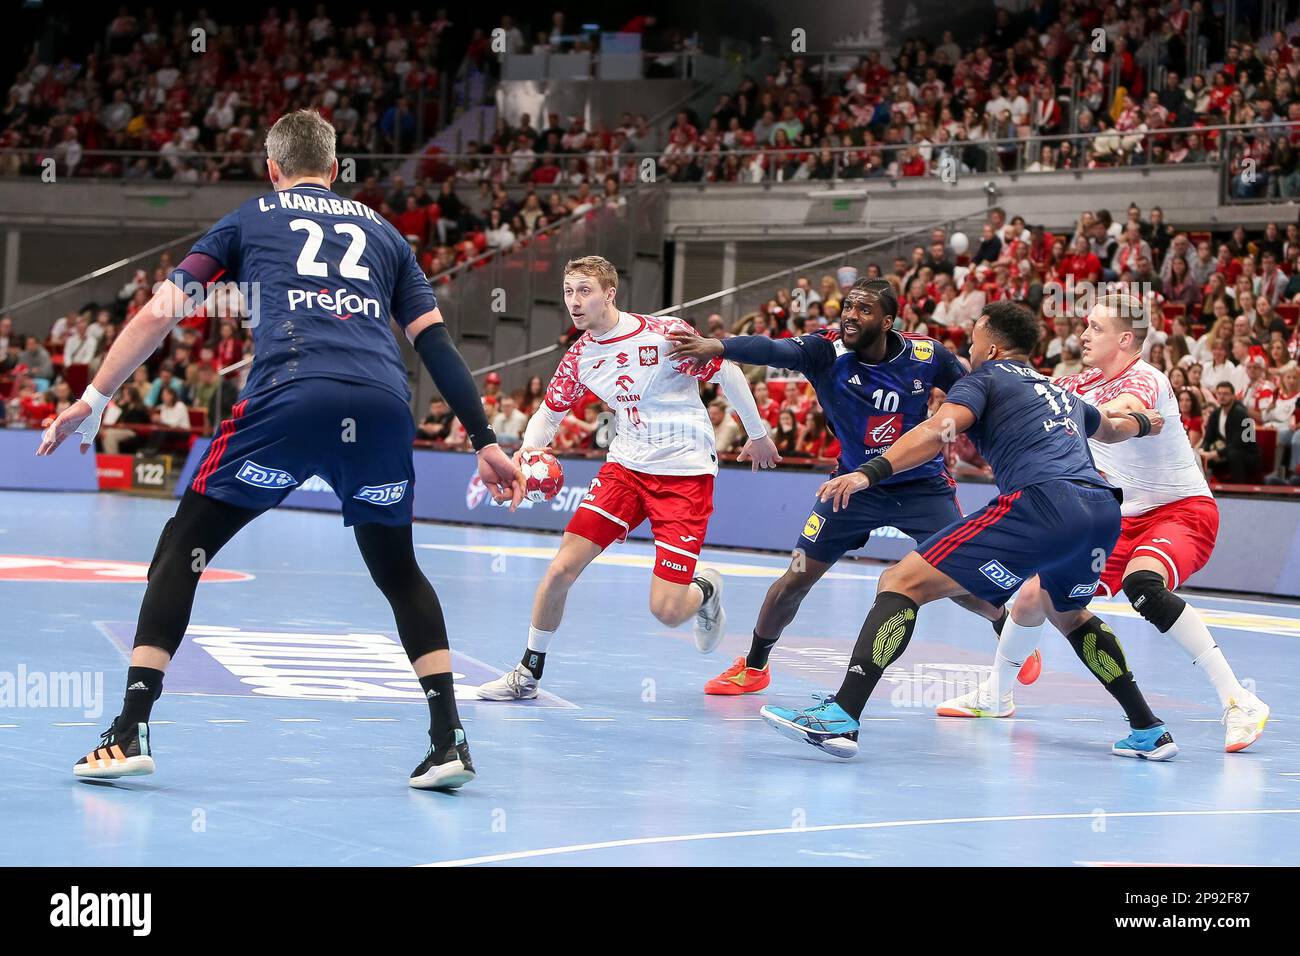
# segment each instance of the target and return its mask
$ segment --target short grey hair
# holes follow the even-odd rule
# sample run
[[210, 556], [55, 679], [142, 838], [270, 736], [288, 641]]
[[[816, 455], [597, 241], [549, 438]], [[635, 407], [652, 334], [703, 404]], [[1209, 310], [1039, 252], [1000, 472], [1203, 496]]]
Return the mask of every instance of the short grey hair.
[[275, 161], [286, 177], [313, 175], [328, 176], [335, 161], [336, 132], [333, 126], [315, 110], [303, 109], [285, 114], [271, 127], [266, 139], [266, 149], [269, 158]]

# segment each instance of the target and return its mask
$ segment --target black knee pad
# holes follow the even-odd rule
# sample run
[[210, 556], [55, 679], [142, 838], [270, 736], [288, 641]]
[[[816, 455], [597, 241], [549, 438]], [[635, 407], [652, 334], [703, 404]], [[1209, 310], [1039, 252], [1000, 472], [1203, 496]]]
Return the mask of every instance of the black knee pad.
[[1169, 590], [1161, 576], [1154, 571], [1142, 570], [1131, 573], [1122, 580], [1123, 590], [1135, 610], [1162, 633], [1166, 633], [1180, 617], [1186, 605], [1184, 601]]
[[175, 518], [173, 517], [166, 522], [157, 542], [156, 548], [146, 575], [146, 580], [150, 581], [153, 577], [165, 547], [168, 543], [175, 523]]

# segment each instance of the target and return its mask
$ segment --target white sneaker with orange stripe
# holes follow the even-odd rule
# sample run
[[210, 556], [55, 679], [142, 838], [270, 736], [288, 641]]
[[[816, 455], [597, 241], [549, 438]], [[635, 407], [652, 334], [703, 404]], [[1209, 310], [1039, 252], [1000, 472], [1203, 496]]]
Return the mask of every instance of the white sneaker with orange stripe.
[[75, 775], [82, 778], [103, 779], [152, 774], [156, 769], [149, 742], [149, 725], [143, 722], [135, 724], [128, 730], [118, 731], [115, 720], [113, 725], [101, 735], [101, 744], [76, 763], [73, 769]]

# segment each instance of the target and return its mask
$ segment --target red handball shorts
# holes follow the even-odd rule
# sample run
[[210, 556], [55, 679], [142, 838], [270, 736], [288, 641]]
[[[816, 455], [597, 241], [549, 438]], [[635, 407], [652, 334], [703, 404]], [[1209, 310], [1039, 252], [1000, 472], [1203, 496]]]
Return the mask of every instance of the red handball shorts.
[[650, 474], [634, 471], [614, 462], [606, 462], [600, 469], [566, 529], [604, 548], [617, 541], [622, 541], [648, 517], [656, 546], [654, 575], [674, 583], [689, 584], [692, 579], [713, 508], [713, 476], [708, 474], [683, 476]]
[[1124, 569], [1130, 561], [1139, 557], [1155, 558], [1164, 565], [1170, 590], [1176, 590], [1207, 563], [1216, 542], [1219, 523], [1219, 514], [1215, 500], [1205, 496], [1195, 496], [1161, 506], [1143, 514], [1123, 518], [1120, 536], [1107, 561], [1098, 591], [1106, 596], [1113, 596], [1121, 592]]

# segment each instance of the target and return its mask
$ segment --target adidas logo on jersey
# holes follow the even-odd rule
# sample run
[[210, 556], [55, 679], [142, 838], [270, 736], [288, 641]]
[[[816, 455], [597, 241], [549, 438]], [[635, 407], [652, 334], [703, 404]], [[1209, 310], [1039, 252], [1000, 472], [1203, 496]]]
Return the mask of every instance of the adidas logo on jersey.
[[860, 385], [862, 384], [860, 378], [856, 373], [849, 380], [849, 384]]

